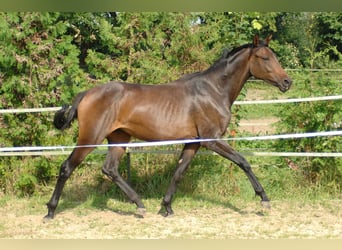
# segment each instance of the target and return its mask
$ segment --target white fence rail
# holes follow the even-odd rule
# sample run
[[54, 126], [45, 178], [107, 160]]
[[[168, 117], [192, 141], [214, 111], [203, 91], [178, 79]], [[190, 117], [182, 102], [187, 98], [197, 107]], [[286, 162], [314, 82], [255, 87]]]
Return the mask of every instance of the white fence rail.
[[285, 99], [269, 100], [265, 100], [247, 101], [237, 101], [234, 103], [240, 105], [253, 104], [270, 104], [289, 103], [307, 102], [320, 101], [334, 100], [338, 100], [342, 99], [342, 95], [337, 95], [335, 96], [314, 97], [302, 98]]
[[[30, 156], [53, 155], [61, 155], [70, 154], [72, 149], [79, 147], [96, 147], [98, 148], [112, 146], [122, 146], [130, 148], [136, 148], [156, 146], [179, 144], [190, 143], [204, 141], [227, 140], [227, 141], [238, 140], [246, 140], [250, 141], [261, 140], [287, 139], [315, 137], [320, 136], [342, 136], [342, 131], [327, 131], [325, 132], [319, 132], [298, 134], [273, 135], [249, 137], [234, 138], [212, 139], [179, 140], [173, 141], [145, 142], [138, 143], [103, 145], [105, 144], [97, 145], [71, 146], [51, 146], [29, 147], [0, 147], [0, 156]], [[260, 156], [284, 156], [291, 157], [289, 156], [318, 157], [342, 157], [342, 153], [338, 152], [244, 152], [245, 155]], [[342, 99], [342, 95], [337, 95], [333, 96], [315, 97], [290, 99], [272, 100], [248, 101], [236, 101], [235, 104], [243, 105], [246, 104], [263, 104], [286, 103], [308, 102], [317, 101], [338, 100]], [[59, 110], [62, 107], [52, 107], [48, 108], [18, 109], [12, 109], [0, 110], [0, 114], [5, 114], [41, 112], [51, 112]], [[138, 153], [140, 150], [128, 150], [133, 153]], [[145, 152], [145, 153], [152, 152], [151, 150], [147, 151], [140, 151], [140, 153]], [[98, 153], [103, 153], [103, 149], [102, 151], [95, 151]]]
[[[238, 141], [245, 140], [249, 141], [264, 140], [287, 139], [295, 139], [328, 136], [342, 136], [342, 131], [328, 131], [324, 132], [316, 132], [308, 133], [290, 134], [272, 135], [248, 137], [227, 138], [213, 139], [199, 139], [177, 140], [146, 142], [111, 144], [88, 145], [72, 146], [37, 146], [15, 147], [4, 147], [0, 148], [0, 156], [25, 156], [52, 155], [59, 155], [70, 154], [72, 149], [77, 148], [83, 148], [87, 147], [96, 148], [118, 147], [137, 148], [172, 145], [190, 143], [214, 141]], [[328, 152], [299, 152], [301, 153], [293, 152], [245, 152], [245, 154], [256, 156], [293, 156], [316, 157], [342, 157], [342, 153], [336, 152], [326, 153]], [[133, 154], [135, 150], [130, 150]], [[148, 154], [148, 151], [144, 152]]]
[[[336, 100], [340, 100], [342, 99], [342, 95], [337, 95], [333, 96], [316, 97], [298, 98], [288, 99], [266, 100], [244, 101], [235, 101], [234, 104], [241, 105], [265, 104], [272, 104], [289, 103], [308, 102], [319, 101]], [[0, 109], [0, 114], [28, 113], [47, 112], [53, 112], [58, 110], [62, 108], [60, 107], [48, 107], [46, 108], [30, 108], [8, 109]]]

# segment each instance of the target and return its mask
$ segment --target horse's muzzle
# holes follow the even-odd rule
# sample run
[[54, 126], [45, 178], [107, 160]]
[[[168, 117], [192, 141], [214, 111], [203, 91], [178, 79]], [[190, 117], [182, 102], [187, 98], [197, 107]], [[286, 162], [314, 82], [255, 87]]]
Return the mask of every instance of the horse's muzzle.
[[282, 82], [278, 83], [278, 86], [281, 92], [285, 92], [289, 90], [292, 83], [292, 80], [291, 79], [287, 77], [288, 78], [284, 78]]

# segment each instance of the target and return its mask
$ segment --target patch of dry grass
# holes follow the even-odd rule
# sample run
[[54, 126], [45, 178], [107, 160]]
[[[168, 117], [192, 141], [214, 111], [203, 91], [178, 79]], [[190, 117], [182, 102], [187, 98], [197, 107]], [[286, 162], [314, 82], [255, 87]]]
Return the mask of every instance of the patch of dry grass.
[[160, 200], [145, 200], [148, 212], [144, 218], [136, 218], [134, 214], [134, 205], [110, 199], [107, 203], [107, 208], [100, 209], [86, 207], [81, 205], [68, 208], [57, 213], [56, 218], [46, 223], [42, 219], [47, 210], [40, 200], [24, 199], [16, 199], [12, 198], [1, 202], [0, 213], [0, 238], [23, 239], [31, 238], [46, 239], [279, 239], [283, 238], [318, 239], [342, 239], [342, 201], [329, 201], [310, 203], [288, 201], [274, 202], [271, 210], [267, 212], [263, 211], [256, 202], [233, 204], [229, 206], [215, 204], [202, 206], [199, 201], [181, 201], [186, 203], [183, 209], [181, 202], [175, 202], [174, 208], [177, 215], [170, 218], [165, 218], [157, 214]]

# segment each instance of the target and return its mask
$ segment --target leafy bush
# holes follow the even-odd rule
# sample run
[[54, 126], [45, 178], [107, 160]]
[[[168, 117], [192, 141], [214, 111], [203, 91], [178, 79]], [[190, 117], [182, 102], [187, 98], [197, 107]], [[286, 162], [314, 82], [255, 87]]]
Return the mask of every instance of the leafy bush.
[[37, 183], [37, 179], [34, 175], [27, 173], [23, 173], [23, 174], [19, 176], [18, 180], [16, 181], [15, 186], [16, 191], [20, 197], [21, 196], [31, 195], [34, 193]]
[[[341, 122], [342, 118], [341, 100], [331, 101], [312, 102], [286, 105], [279, 115], [280, 119], [278, 128], [280, 133], [302, 133], [341, 130], [342, 126]], [[341, 190], [342, 186], [342, 163], [341, 158], [328, 158], [309, 157], [305, 158], [294, 158], [293, 160], [298, 166], [302, 177], [301, 181], [310, 185], [319, 186], [325, 186], [327, 190], [335, 193]], [[342, 136], [332, 136], [330, 137], [320, 137], [282, 140], [278, 141], [275, 146], [279, 151], [302, 152], [342, 152]], [[334, 95], [336, 90], [337, 83], [322, 75], [315, 76], [309, 75], [306, 82], [306, 89], [315, 93], [315, 95]], [[312, 81], [318, 84], [316, 88]]]
[[45, 157], [41, 157], [36, 160], [34, 165], [35, 167], [34, 175], [38, 178], [37, 179], [39, 182], [44, 184], [49, 183], [49, 181], [53, 179], [54, 176], [55, 178], [58, 172], [57, 171], [59, 164], [57, 164], [49, 159]]

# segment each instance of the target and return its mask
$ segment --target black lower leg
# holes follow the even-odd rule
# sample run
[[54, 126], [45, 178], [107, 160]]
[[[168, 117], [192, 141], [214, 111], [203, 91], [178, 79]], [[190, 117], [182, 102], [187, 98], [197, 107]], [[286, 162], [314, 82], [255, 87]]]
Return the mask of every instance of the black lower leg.
[[59, 178], [56, 185], [55, 189], [51, 198], [47, 204], [46, 204], [48, 209], [48, 213], [45, 217], [45, 218], [50, 219], [54, 218], [55, 211], [59, 201], [60, 196], [62, 192], [62, 190], [66, 181], [66, 179]]
[[245, 172], [251, 183], [255, 191], [255, 194], [262, 198], [261, 199], [261, 200], [267, 202], [269, 201], [269, 199], [266, 194], [262, 186], [259, 182], [257, 178], [251, 169], [249, 165], [247, 166], [249, 166], [247, 170]]
[[[176, 191], [178, 183], [179, 183], [188, 167], [192, 159], [196, 153], [200, 146], [200, 144], [186, 144], [183, 149], [180, 159], [179, 159], [177, 168], [174, 174], [170, 184], [164, 197], [161, 204], [164, 207], [165, 211], [165, 216], [169, 216], [174, 214], [174, 213], [171, 206], [172, 198], [174, 194]], [[164, 212], [163, 211], [163, 207], [159, 212], [160, 213]]]
[[48, 213], [45, 217], [45, 218], [50, 219], [54, 218], [55, 211], [59, 201], [62, 191], [67, 180], [70, 176], [74, 169], [75, 168], [70, 166], [70, 162], [71, 161], [67, 160], [62, 164], [60, 171], [58, 179], [53, 193], [51, 198], [47, 204], [48, 212]]
[[[169, 188], [167, 192], [167, 193], [163, 199], [161, 204], [162, 206], [162, 207], [159, 212], [159, 213], [164, 215], [165, 217], [170, 216], [174, 214], [174, 211], [172, 210], [171, 203], [173, 195], [169, 195], [167, 194], [172, 192], [175, 193], [176, 189], [173, 191]], [[176, 184], [171, 183], [172, 186], [176, 186]]]
[[67, 180], [75, 169], [83, 160], [86, 156], [89, 153], [94, 149], [92, 148], [77, 148], [73, 150], [73, 151], [66, 161], [65, 160], [61, 166], [59, 174], [56, 185], [54, 191], [50, 200], [47, 204], [48, 210], [48, 214], [44, 217], [47, 218], [51, 219], [54, 217], [55, 211], [57, 206], [65, 184]]
[[252, 185], [256, 195], [260, 196], [263, 203], [264, 201], [265, 205], [265, 206], [269, 206], [269, 199], [266, 194], [262, 186], [259, 182], [251, 168], [251, 167], [247, 160], [241, 155], [232, 148], [226, 143], [222, 142], [213, 142], [209, 143], [205, 143], [202, 145], [210, 149], [235, 163], [244, 171]]
[[125, 182], [119, 174], [120, 173], [109, 172], [104, 169], [101, 171], [108, 176], [112, 181], [118, 185], [120, 189], [124, 192], [129, 199], [136, 204], [138, 208], [145, 208], [144, 204], [141, 201], [137, 193], [129, 186], [127, 182]]
[[114, 148], [109, 151], [107, 155], [106, 161], [102, 169], [102, 172], [109, 177], [112, 181], [118, 185], [120, 189], [124, 192], [129, 199], [136, 204], [139, 210], [139, 211], [143, 211], [145, 207], [143, 203], [141, 201], [138, 195], [121, 176], [118, 171], [119, 161], [121, 157], [123, 151], [119, 149]]

